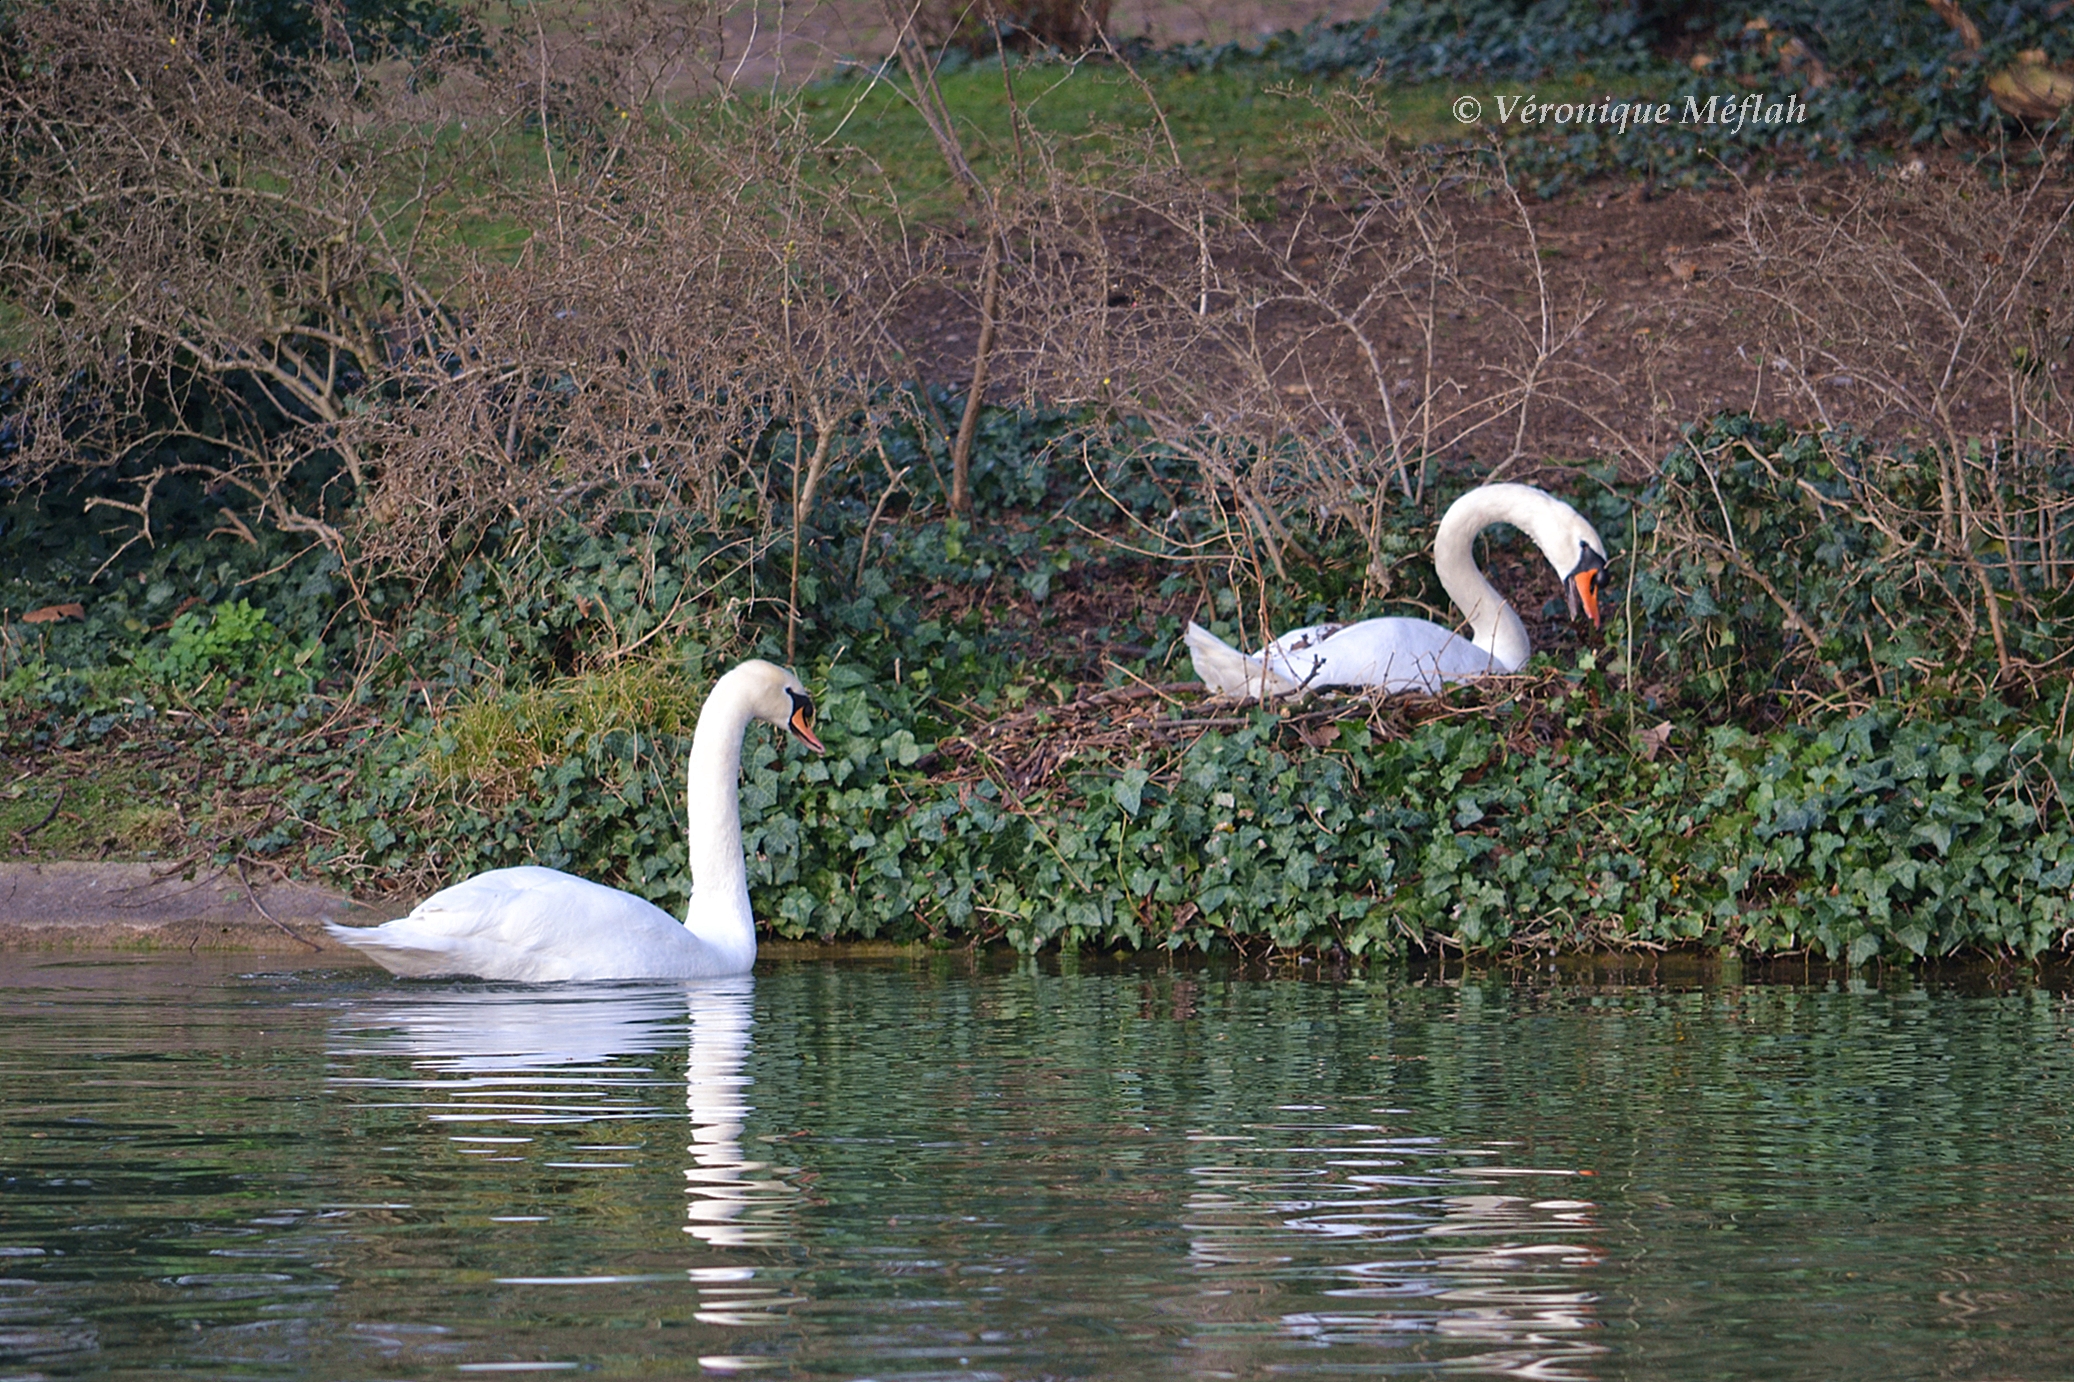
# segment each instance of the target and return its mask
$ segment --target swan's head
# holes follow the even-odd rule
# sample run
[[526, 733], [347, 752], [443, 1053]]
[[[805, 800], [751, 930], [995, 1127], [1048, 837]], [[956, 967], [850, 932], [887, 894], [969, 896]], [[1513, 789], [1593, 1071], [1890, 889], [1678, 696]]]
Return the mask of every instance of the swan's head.
[[1569, 617], [1574, 620], [1582, 613], [1597, 627], [1601, 624], [1600, 594], [1608, 563], [1605, 545], [1593, 525], [1563, 501], [1536, 490], [1546, 502], [1538, 521], [1529, 531], [1542, 552], [1563, 581]]
[[813, 731], [814, 702], [805, 687], [793, 673], [768, 661], [750, 660], [739, 665], [723, 677], [714, 694], [719, 696], [724, 686], [746, 703], [752, 718], [789, 732], [815, 753], [825, 752], [824, 747]]
[[1474, 534], [1492, 523], [1507, 522], [1527, 533], [1562, 580], [1571, 619], [1583, 612], [1598, 626], [1601, 616], [1599, 599], [1607, 566], [1606, 546], [1592, 524], [1567, 503], [1537, 487], [1515, 482], [1494, 482], [1468, 490], [1453, 503], [1443, 517], [1436, 539], [1436, 561], [1453, 551], [1457, 560], [1466, 560]]

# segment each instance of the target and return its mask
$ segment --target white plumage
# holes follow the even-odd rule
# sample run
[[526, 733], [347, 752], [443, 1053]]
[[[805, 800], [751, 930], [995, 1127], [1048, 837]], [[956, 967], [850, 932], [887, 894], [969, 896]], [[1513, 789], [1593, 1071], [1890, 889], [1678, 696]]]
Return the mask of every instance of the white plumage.
[[405, 977], [465, 976], [526, 982], [652, 978], [695, 979], [747, 973], [753, 965], [756, 945], [740, 828], [739, 777], [742, 741], [750, 721], [759, 720], [788, 729], [817, 753], [822, 749], [811, 728], [812, 701], [794, 675], [768, 662], [750, 660], [721, 677], [702, 708], [687, 766], [688, 838], [693, 887], [685, 919], [680, 922], [643, 898], [553, 869], [525, 866], [488, 871], [436, 893], [403, 918], [370, 929], [330, 925], [331, 935]]

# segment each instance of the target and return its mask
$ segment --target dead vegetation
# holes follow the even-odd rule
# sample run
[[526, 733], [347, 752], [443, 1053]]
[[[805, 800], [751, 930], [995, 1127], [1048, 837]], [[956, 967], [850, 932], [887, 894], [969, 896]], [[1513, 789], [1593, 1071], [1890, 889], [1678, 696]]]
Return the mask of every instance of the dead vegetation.
[[[1213, 522], [1191, 530], [1129, 514], [1115, 541], [1264, 595], [1317, 556], [1303, 534], [1360, 532], [1368, 596], [1388, 595], [1400, 551], [1376, 520], [1386, 503], [1432, 504], [1438, 467], [1532, 477], [1537, 417], [1576, 412], [1637, 472], [1661, 456], [1661, 418], [1603, 416], [1585, 385], [1606, 372], [1583, 343], [1601, 304], [1552, 280], [1538, 220], [1494, 158], [1395, 146], [1378, 92], [1333, 96], [1312, 157], [1266, 200], [1191, 178], [1163, 125], [1060, 139], [1018, 119], [1011, 172], [979, 180], [930, 81], [930, 56], [911, 30], [894, 52], [967, 204], [960, 218], [919, 220], [860, 151], [815, 137], [785, 97], [657, 103], [654, 91], [715, 61], [714, 24], [617, 5], [579, 33], [514, 33], [490, 56], [457, 47], [375, 70], [340, 64], [275, 73], [224, 29], [141, 0], [25, 10], [1, 95], [12, 193], [0, 218], [6, 296], [18, 314], [21, 444], [0, 461], [9, 484], [69, 483], [91, 471], [136, 541], [151, 541], [156, 486], [188, 474], [338, 557], [357, 590], [376, 574], [426, 579], [486, 536], [602, 508], [688, 513], [728, 538], [731, 563], [790, 548], [796, 558], [833, 471], [877, 462], [887, 428], [917, 432], [936, 477], [884, 468], [886, 522], [914, 506], [968, 507], [973, 430], [982, 400], [1062, 403], [1114, 421], [1113, 437], [1191, 460]], [[1814, 423], [1875, 437], [1886, 456], [1934, 450], [1942, 475], [1933, 499], [1867, 471], [1851, 502], [1895, 537], [1974, 572], [2000, 648], [2003, 606], [2064, 589], [2066, 497], [2047, 478], [2068, 447], [2069, 203], [2061, 164], [2022, 178], [1882, 176], [1748, 199], [1716, 316], [1687, 326], [1745, 341]], [[952, 316], [970, 327], [962, 378], [926, 379], [927, 327]], [[1481, 323], [1473, 362], [1444, 348], [1466, 318]], [[963, 411], [940, 412], [927, 386], [963, 385]], [[998, 55], [1007, 100], [1018, 100], [1005, 45]], [[689, 598], [672, 629], [706, 617]]]
[[[977, 719], [963, 732], [945, 738], [915, 765], [935, 784], [974, 786], [984, 780], [1000, 784], [1012, 809], [1022, 796], [1057, 789], [1070, 780], [1069, 765], [1076, 760], [1146, 764], [1151, 780], [1170, 786], [1191, 746], [1211, 731], [1231, 732], [1256, 724], [1259, 707], [1219, 700], [1203, 701], [1199, 682], [1131, 682], [1105, 691], [1083, 685], [1070, 697]], [[1558, 673], [1490, 677], [1440, 696], [1412, 693], [1378, 697], [1351, 692], [1328, 692], [1303, 705], [1274, 708], [1275, 735], [1319, 752], [1331, 748], [1349, 725], [1363, 725], [1378, 742], [1404, 738], [1421, 726], [1454, 720], [1485, 722], [1502, 715], [1510, 719], [1513, 751], [1529, 751], [1567, 736], [1550, 704], [1567, 686]], [[1643, 737], [1644, 756], [1656, 756]]]
[[[2028, 170], [2001, 169], [1999, 179], [1929, 175], [1919, 166], [1838, 190], [1784, 189], [1746, 203], [1730, 268], [1764, 365], [1776, 373], [1787, 397], [1818, 426], [1849, 493], [1817, 496], [1818, 503], [1875, 529], [1884, 540], [1883, 566], [1903, 573], [1889, 597], [1946, 604], [1969, 635], [1984, 621], [1995, 648], [1998, 683], [2035, 679], [2057, 660], [2026, 659], [2014, 645], [2010, 623], [2039, 626], [2068, 585], [2074, 540], [2074, 498], [2064, 474], [2074, 435], [2074, 255], [2065, 150], [2057, 147]], [[1734, 564], [1733, 528], [1693, 524], [1680, 535]], [[1788, 610], [1804, 626], [1825, 612]]]

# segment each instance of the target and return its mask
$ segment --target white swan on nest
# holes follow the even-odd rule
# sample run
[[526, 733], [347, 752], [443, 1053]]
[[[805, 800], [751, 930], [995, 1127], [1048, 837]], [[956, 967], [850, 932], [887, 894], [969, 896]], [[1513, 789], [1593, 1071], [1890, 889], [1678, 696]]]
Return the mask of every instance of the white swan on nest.
[[1401, 617], [1380, 618], [1347, 625], [1314, 625], [1287, 632], [1258, 654], [1243, 654], [1191, 621], [1185, 636], [1196, 674], [1214, 694], [1240, 698], [1295, 697], [1320, 686], [1352, 686], [1392, 693], [1411, 691], [1437, 692], [1445, 683], [1518, 670], [1532, 652], [1528, 635], [1517, 613], [1474, 564], [1473, 541], [1484, 528], [1502, 521], [1518, 527], [1532, 539], [1563, 581], [1572, 619], [1582, 612], [1599, 623], [1598, 590], [1608, 561], [1604, 544], [1591, 524], [1567, 504], [1535, 486], [1495, 482], [1466, 492], [1449, 507], [1435, 534], [1435, 565], [1442, 584], [1469, 624], [1469, 637], [1427, 620]]
[[743, 737], [752, 719], [788, 729], [817, 754], [823, 750], [811, 727], [813, 702], [796, 676], [770, 663], [752, 659], [721, 676], [701, 709], [687, 766], [689, 855], [693, 886], [686, 916], [681, 922], [642, 898], [549, 868], [528, 866], [491, 870], [436, 893], [403, 918], [367, 929], [330, 924], [333, 938], [359, 949], [394, 973], [407, 977], [462, 976], [530, 982], [656, 978], [695, 979], [748, 973], [756, 955], [755, 925], [748, 894], [739, 809], [739, 773]]

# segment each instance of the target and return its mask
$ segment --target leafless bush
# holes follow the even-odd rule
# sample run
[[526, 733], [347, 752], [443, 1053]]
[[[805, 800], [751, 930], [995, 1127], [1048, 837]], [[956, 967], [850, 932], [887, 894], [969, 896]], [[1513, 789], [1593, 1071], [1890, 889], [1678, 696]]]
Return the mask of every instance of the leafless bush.
[[2074, 498], [2054, 477], [2074, 446], [2074, 400], [2068, 390], [2074, 363], [2074, 201], [2067, 189], [2064, 151], [2052, 151], [2028, 177], [1910, 171], [1751, 198], [1741, 220], [1733, 275], [1768, 368], [1840, 452], [1854, 438], [1872, 443], [1863, 464], [1841, 468], [1853, 481], [1854, 513], [1886, 534], [1895, 557], [1964, 570], [1991, 627], [2004, 676], [2012, 670], [2004, 603], [2037, 616], [2036, 595], [2068, 587]]
[[956, 44], [978, 54], [990, 53], [998, 41], [1016, 51], [1051, 48], [1078, 54], [1098, 44], [1109, 26], [1111, 0], [893, 0], [896, 21], [910, 22], [922, 43], [933, 50]]
[[[1387, 114], [1366, 91], [1329, 101], [1327, 129], [1300, 175], [1269, 197], [1192, 179], [1164, 125], [1069, 165], [1061, 149], [1031, 136], [1024, 161], [1040, 170], [1023, 206], [1022, 263], [1004, 330], [1004, 354], [1021, 362], [1024, 384], [1055, 398], [1096, 400], [1139, 423], [1152, 445], [1193, 458], [1212, 496], [1237, 517], [1221, 556], [1258, 556], [1262, 572], [1286, 579], [1291, 561], [1306, 559], [1297, 529], [1355, 524], [1369, 546], [1372, 583], [1386, 589], [1394, 558], [1379, 520], [1391, 491], [1422, 502], [1439, 461], [1473, 459], [1494, 474], [1521, 459], [1530, 410], [1545, 404], [1556, 367], [1590, 310], [1558, 302], [1539, 273], [1532, 217], [1494, 161], [1410, 152], [1387, 139]], [[1458, 220], [1466, 213], [1501, 216], [1534, 292], [1517, 301], [1463, 261]], [[1467, 372], [1445, 364], [1440, 342], [1450, 323], [1475, 313], [1499, 320], [1504, 347]]]
[[[751, 546], [804, 521], [838, 440], [885, 417], [889, 312], [917, 271], [907, 240], [884, 232], [885, 209], [835, 176], [802, 176], [811, 149], [780, 110], [709, 101], [671, 117], [641, 89], [680, 62], [631, 11], [578, 37], [539, 32], [487, 63], [441, 54], [383, 87], [359, 73], [311, 66], [285, 91], [269, 88], [256, 55], [220, 26], [171, 27], [157, 5], [129, 0], [117, 9], [75, 3], [25, 11], [15, 40], [31, 61], [4, 88], [18, 196], [1, 219], [8, 293], [28, 311], [28, 444], [6, 464], [17, 482], [35, 483], [83, 466], [132, 479], [137, 538], [150, 539], [153, 488], [177, 473], [243, 492], [282, 530], [312, 535], [359, 569], [424, 575], [486, 523], [631, 504], [692, 509], [718, 524], [729, 485], [752, 492]], [[315, 493], [301, 481], [313, 466], [334, 477]]]
[[[202, 463], [216, 480], [248, 491], [281, 526], [341, 541], [319, 513], [285, 499], [280, 482], [296, 461], [298, 424], [329, 428], [343, 419], [368, 363], [382, 360], [384, 334], [429, 337], [437, 303], [423, 285], [417, 232], [434, 189], [392, 198], [370, 147], [351, 125], [317, 114], [328, 92], [270, 90], [256, 55], [213, 24], [175, 24], [155, 6], [37, 6], [17, 16], [5, 92], [5, 130], [13, 188], [2, 215], [8, 296], [32, 319], [27, 348], [26, 444], [9, 463], [13, 478], [34, 482], [68, 466], [120, 467], [137, 476], [139, 536], [149, 537], [153, 488], [200, 445], [225, 448], [232, 460]], [[349, 484], [369, 482], [368, 458], [346, 448], [340, 458]]]
[[[1958, 455], [1971, 440], [1992, 432], [2019, 445], [2062, 446], [2074, 431], [2074, 404], [2067, 393], [2068, 343], [2074, 332], [2074, 252], [2063, 152], [2055, 152], [2021, 185], [1999, 185], [1983, 173], [1887, 174], [1829, 188], [1798, 188], [1749, 199], [1739, 229], [1738, 287], [1764, 310], [1757, 320], [1771, 362], [1790, 391], [1824, 427], [1851, 426], [1895, 442], [1931, 443]], [[1960, 523], [1955, 490], [1948, 523]]]

